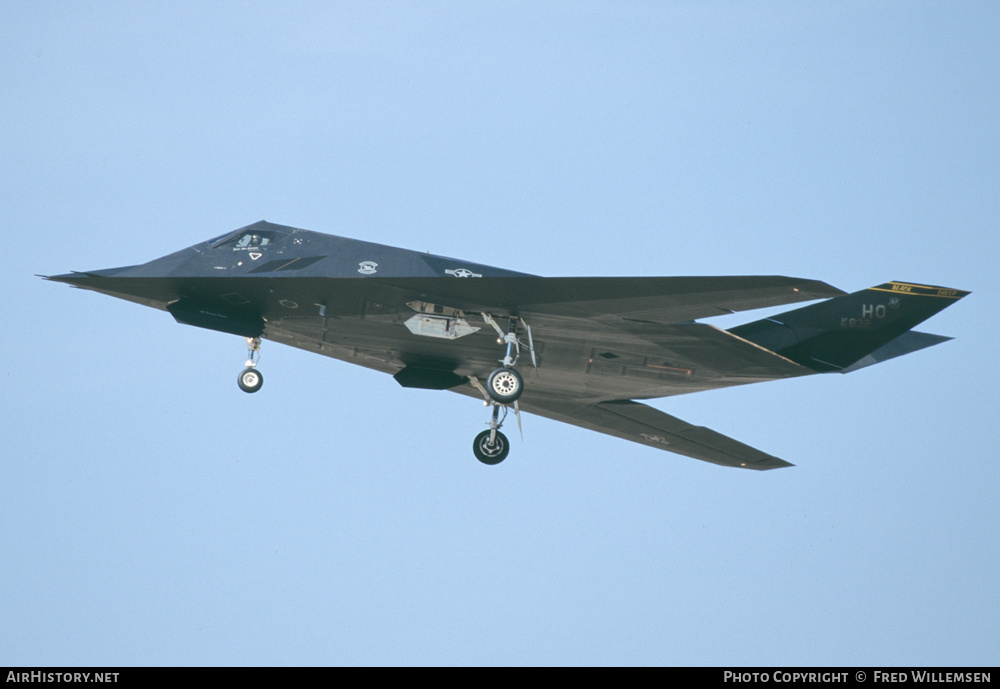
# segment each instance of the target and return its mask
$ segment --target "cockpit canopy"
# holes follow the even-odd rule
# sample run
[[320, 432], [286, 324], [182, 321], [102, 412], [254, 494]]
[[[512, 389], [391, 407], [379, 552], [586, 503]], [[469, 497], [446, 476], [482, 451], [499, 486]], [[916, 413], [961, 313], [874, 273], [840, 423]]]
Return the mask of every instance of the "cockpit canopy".
[[234, 250], [241, 250], [267, 247], [276, 243], [287, 237], [288, 233], [274, 230], [244, 229], [223, 238], [212, 244], [210, 248], [230, 248]]

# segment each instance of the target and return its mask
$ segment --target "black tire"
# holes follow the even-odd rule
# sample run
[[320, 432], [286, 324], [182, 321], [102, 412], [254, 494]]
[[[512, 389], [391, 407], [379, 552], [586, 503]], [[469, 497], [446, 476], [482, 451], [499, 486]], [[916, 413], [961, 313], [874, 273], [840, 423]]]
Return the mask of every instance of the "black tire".
[[246, 368], [238, 375], [238, 384], [241, 390], [248, 393], [253, 393], [257, 391], [262, 387], [263, 381], [263, 376], [256, 368]]
[[481, 462], [488, 465], [495, 465], [500, 463], [507, 457], [510, 448], [508, 440], [505, 435], [497, 430], [494, 443], [490, 443], [491, 430], [486, 430], [477, 435], [474, 441], [473, 448], [476, 458]]
[[493, 371], [488, 378], [486, 388], [488, 393], [493, 400], [502, 404], [510, 404], [516, 401], [521, 395], [524, 388], [523, 379], [517, 371], [511, 368], [502, 367]]

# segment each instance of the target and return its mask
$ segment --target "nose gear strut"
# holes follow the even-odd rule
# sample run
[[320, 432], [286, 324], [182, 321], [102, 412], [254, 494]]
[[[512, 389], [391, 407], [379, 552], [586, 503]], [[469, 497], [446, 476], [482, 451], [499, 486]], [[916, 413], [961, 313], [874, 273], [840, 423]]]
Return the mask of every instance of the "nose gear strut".
[[248, 393], [253, 393], [257, 391], [262, 387], [263, 381], [263, 375], [255, 369], [260, 357], [260, 347], [261, 341], [259, 337], [247, 338], [248, 357], [245, 363], [245, 369], [241, 371], [238, 377], [238, 384], [241, 390]]

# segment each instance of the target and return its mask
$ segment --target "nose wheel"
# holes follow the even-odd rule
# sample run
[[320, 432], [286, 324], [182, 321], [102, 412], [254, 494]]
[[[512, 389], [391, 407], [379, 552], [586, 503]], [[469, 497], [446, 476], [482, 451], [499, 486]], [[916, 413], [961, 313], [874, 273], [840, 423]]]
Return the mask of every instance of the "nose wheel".
[[262, 387], [263, 381], [263, 377], [260, 372], [253, 368], [248, 368], [239, 373], [238, 380], [238, 385], [243, 392], [252, 393], [257, 391]]
[[245, 363], [245, 369], [239, 373], [237, 382], [241, 390], [248, 393], [253, 393], [258, 391], [262, 387], [263, 381], [263, 376], [256, 368], [260, 355], [260, 338], [255, 337], [251, 338], [246, 338], [248, 350], [248, 357]]

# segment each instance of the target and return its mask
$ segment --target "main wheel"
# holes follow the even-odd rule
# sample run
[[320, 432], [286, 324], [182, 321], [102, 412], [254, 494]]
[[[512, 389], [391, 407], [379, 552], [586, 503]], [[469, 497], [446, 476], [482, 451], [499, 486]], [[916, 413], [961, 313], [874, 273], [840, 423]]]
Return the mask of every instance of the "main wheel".
[[487, 379], [487, 392], [493, 400], [502, 404], [510, 404], [517, 400], [523, 392], [523, 379], [515, 369], [503, 367], [493, 371]]
[[481, 462], [488, 465], [496, 465], [503, 461], [507, 456], [509, 452], [509, 443], [505, 435], [498, 431], [496, 431], [494, 443], [490, 442], [491, 430], [486, 430], [477, 435], [474, 441], [473, 448], [476, 458]]
[[238, 375], [238, 384], [241, 390], [248, 393], [253, 393], [257, 391], [262, 387], [263, 379], [262, 374], [254, 368], [246, 368]]

